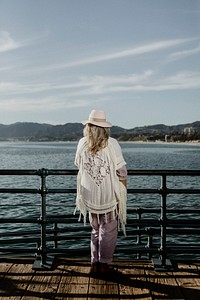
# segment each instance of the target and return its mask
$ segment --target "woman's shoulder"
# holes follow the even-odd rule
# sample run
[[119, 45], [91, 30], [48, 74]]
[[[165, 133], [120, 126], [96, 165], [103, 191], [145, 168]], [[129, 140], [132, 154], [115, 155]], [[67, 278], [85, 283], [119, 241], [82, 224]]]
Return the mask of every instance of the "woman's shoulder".
[[87, 142], [86, 141], [86, 137], [82, 137], [79, 141], [79, 144]]
[[118, 148], [119, 144], [118, 142], [115, 138], [109, 137], [109, 141], [108, 139], [109, 144], [114, 145], [112, 146], [117, 146]]
[[78, 150], [83, 147], [83, 146], [87, 144], [87, 142], [86, 137], [83, 137], [79, 140], [77, 148]]
[[122, 152], [121, 147], [118, 141], [114, 138], [110, 137], [109, 140], [108, 144], [110, 147], [112, 151], [114, 151], [117, 156], [120, 156]]

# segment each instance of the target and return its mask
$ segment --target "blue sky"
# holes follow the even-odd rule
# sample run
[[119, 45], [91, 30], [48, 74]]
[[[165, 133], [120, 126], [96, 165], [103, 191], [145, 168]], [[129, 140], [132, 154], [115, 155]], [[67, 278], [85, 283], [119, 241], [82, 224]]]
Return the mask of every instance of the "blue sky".
[[112, 124], [127, 128], [156, 124], [172, 125], [192, 122], [200, 120], [200, 0], [22, 0], [0, 0], [0, 123], [7, 124], [23, 121], [56, 124], [64, 124], [70, 122], [79, 122], [86, 119], [91, 109], [98, 109], [105, 110], [107, 117]]

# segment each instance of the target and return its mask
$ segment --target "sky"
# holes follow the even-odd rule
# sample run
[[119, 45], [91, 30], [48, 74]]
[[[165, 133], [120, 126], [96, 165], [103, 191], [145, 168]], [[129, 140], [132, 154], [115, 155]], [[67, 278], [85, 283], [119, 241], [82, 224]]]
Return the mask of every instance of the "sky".
[[87, 119], [91, 109], [104, 110], [108, 120], [114, 125], [129, 129], [134, 127], [159, 124], [172, 125], [189, 123], [200, 120], [200, 0], [0, 0], [0, 124], [11, 124], [17, 122], [31, 122], [55, 124], [75, 123]]

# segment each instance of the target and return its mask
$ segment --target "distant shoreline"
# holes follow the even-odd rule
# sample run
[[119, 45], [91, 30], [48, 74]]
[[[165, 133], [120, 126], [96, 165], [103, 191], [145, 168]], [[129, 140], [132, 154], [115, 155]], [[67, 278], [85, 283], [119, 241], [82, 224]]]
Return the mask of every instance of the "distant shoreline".
[[[141, 144], [164, 145], [189, 145], [200, 146], [200, 141], [186, 141], [184, 142], [180, 141], [174, 142], [156, 141], [144, 141], [140, 140], [136, 141], [132, 141], [120, 140], [119, 143], [124, 143]], [[26, 140], [17, 140], [12, 139], [14, 140], [0, 140], [0, 143], [5, 143], [3, 142], [12, 143], [78, 143], [78, 139], [77, 141], [65, 140]]]
[[192, 141], [180, 142], [182, 141], [173, 142], [157, 141], [153, 142], [155, 141], [121, 141], [119, 142], [126, 143], [132, 143], [147, 144], [156, 144], [171, 145], [169, 144], [173, 145], [180, 144], [187, 145], [185, 144], [192, 145], [200, 145], [200, 141]]

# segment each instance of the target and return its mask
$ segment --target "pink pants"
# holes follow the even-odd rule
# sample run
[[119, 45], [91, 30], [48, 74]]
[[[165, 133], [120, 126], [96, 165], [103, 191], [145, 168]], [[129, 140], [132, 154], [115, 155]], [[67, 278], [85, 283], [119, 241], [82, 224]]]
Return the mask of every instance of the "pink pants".
[[110, 217], [110, 213], [109, 212], [105, 218], [105, 214], [101, 214], [98, 216], [95, 214], [91, 214], [91, 224], [92, 228], [91, 237], [91, 262], [93, 262], [110, 263], [112, 260], [116, 245], [117, 238], [118, 232], [118, 224], [117, 217], [114, 218], [114, 219]]

